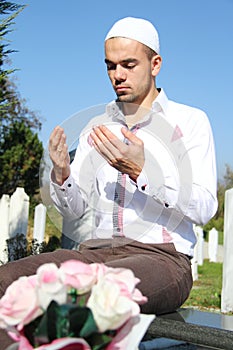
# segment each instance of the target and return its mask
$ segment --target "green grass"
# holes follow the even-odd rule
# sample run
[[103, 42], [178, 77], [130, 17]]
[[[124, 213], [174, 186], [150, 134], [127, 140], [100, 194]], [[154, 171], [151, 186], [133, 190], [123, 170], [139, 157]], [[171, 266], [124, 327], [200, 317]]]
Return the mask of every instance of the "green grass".
[[60, 222], [55, 225], [53, 220], [50, 218], [52, 217], [47, 214], [46, 221], [46, 229], [45, 231], [48, 237], [56, 236], [56, 237], [60, 238], [61, 236], [61, 228], [62, 224]]
[[205, 259], [203, 265], [198, 267], [198, 280], [193, 282], [194, 284], [189, 297], [183, 306], [184, 307], [194, 307], [200, 309], [215, 309], [219, 311], [221, 307], [221, 300], [222, 278], [222, 263], [212, 263]]
[[220, 231], [218, 233], [218, 243], [219, 245], [223, 245], [223, 233], [224, 232]]

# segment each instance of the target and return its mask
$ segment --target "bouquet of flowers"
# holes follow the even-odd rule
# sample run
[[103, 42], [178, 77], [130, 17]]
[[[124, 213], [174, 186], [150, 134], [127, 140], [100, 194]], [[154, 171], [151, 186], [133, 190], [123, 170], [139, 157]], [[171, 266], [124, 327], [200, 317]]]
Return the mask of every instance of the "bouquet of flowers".
[[0, 300], [0, 328], [6, 329], [11, 338], [18, 344], [18, 350], [31, 350], [36, 348], [40, 350], [72, 349], [79, 350], [115, 350], [136, 349], [147, 328], [153, 319], [154, 315], [141, 315], [139, 305], [145, 303], [147, 300], [136, 287], [139, 281], [130, 269], [118, 268], [111, 268], [99, 263], [87, 264], [74, 260], [63, 262], [59, 268], [54, 263], [48, 263], [39, 267], [36, 274], [28, 277], [24, 276], [13, 282], [7, 289], [4, 296]]

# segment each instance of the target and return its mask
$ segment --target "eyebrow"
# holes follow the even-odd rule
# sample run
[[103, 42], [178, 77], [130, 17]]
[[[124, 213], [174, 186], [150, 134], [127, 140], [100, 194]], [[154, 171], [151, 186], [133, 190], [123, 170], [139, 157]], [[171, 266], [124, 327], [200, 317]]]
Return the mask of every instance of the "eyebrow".
[[[125, 59], [119, 62], [122, 63], [133, 63], [131, 62], [136, 63], [139, 61], [137, 59], [133, 58], [129, 58]], [[111, 64], [117, 64], [113, 62], [110, 60], [106, 59], [104, 60], [106, 64], [111, 63], [109, 64], [113, 63]]]

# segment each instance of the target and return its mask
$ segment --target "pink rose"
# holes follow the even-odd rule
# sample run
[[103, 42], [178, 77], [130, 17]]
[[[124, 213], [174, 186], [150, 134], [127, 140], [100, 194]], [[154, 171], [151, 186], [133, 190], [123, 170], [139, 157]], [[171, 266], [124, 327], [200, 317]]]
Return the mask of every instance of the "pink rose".
[[78, 294], [83, 294], [91, 290], [92, 286], [96, 283], [96, 278], [95, 273], [89, 264], [86, 264], [80, 261], [76, 260], [70, 260], [61, 264], [60, 270], [64, 273], [65, 277], [65, 281], [64, 282], [66, 285], [71, 287], [77, 289]]
[[106, 266], [105, 264], [101, 263], [91, 263], [90, 266], [94, 275], [96, 276], [96, 282], [101, 278], [110, 270], [112, 270], [112, 268]]
[[40, 305], [45, 311], [52, 300], [56, 301], [58, 304], [62, 304], [66, 302], [67, 296], [67, 288], [65, 284], [64, 285], [65, 277], [64, 272], [57, 267], [54, 263], [48, 263], [39, 267], [37, 271], [37, 292]]
[[36, 275], [28, 277], [21, 277], [17, 280], [12, 283], [7, 289], [4, 296], [0, 299], [0, 324], [1, 328], [6, 328], [6, 326], [13, 326], [18, 325], [18, 329], [21, 330], [25, 324], [27, 324], [32, 320], [43, 313], [39, 305], [37, 295], [35, 289]]
[[120, 285], [121, 294], [126, 296], [130, 298], [140, 304], [147, 302], [147, 298], [141, 294], [141, 293], [136, 287], [135, 289], [136, 285], [141, 281], [139, 279], [135, 277], [134, 273], [129, 269], [123, 268], [113, 268], [108, 270], [106, 273], [106, 278], [107, 278], [112, 281], [118, 283], [119, 287]]

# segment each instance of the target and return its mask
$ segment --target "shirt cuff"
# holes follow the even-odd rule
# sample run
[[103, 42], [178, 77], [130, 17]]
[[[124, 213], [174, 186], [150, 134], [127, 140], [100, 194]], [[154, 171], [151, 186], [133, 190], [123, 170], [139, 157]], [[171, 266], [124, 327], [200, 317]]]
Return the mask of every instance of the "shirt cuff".
[[155, 200], [167, 208], [170, 207], [174, 207], [174, 202], [176, 199], [177, 195], [176, 191], [171, 189], [171, 191], [169, 191], [165, 184], [165, 180], [163, 177], [163, 182], [161, 176], [158, 175], [158, 179], [156, 179], [156, 175], [154, 176], [150, 173], [151, 177], [147, 176], [148, 171], [146, 173], [144, 168], [137, 179], [136, 185], [139, 191], [144, 193], [145, 194], [150, 196]]
[[68, 193], [67, 192], [73, 188], [75, 183], [73, 177], [71, 175], [66, 179], [62, 185], [57, 184], [54, 179], [53, 172], [52, 170], [50, 173], [50, 182], [52, 186], [53, 186], [56, 191], [59, 191], [64, 192], [64, 195]]

